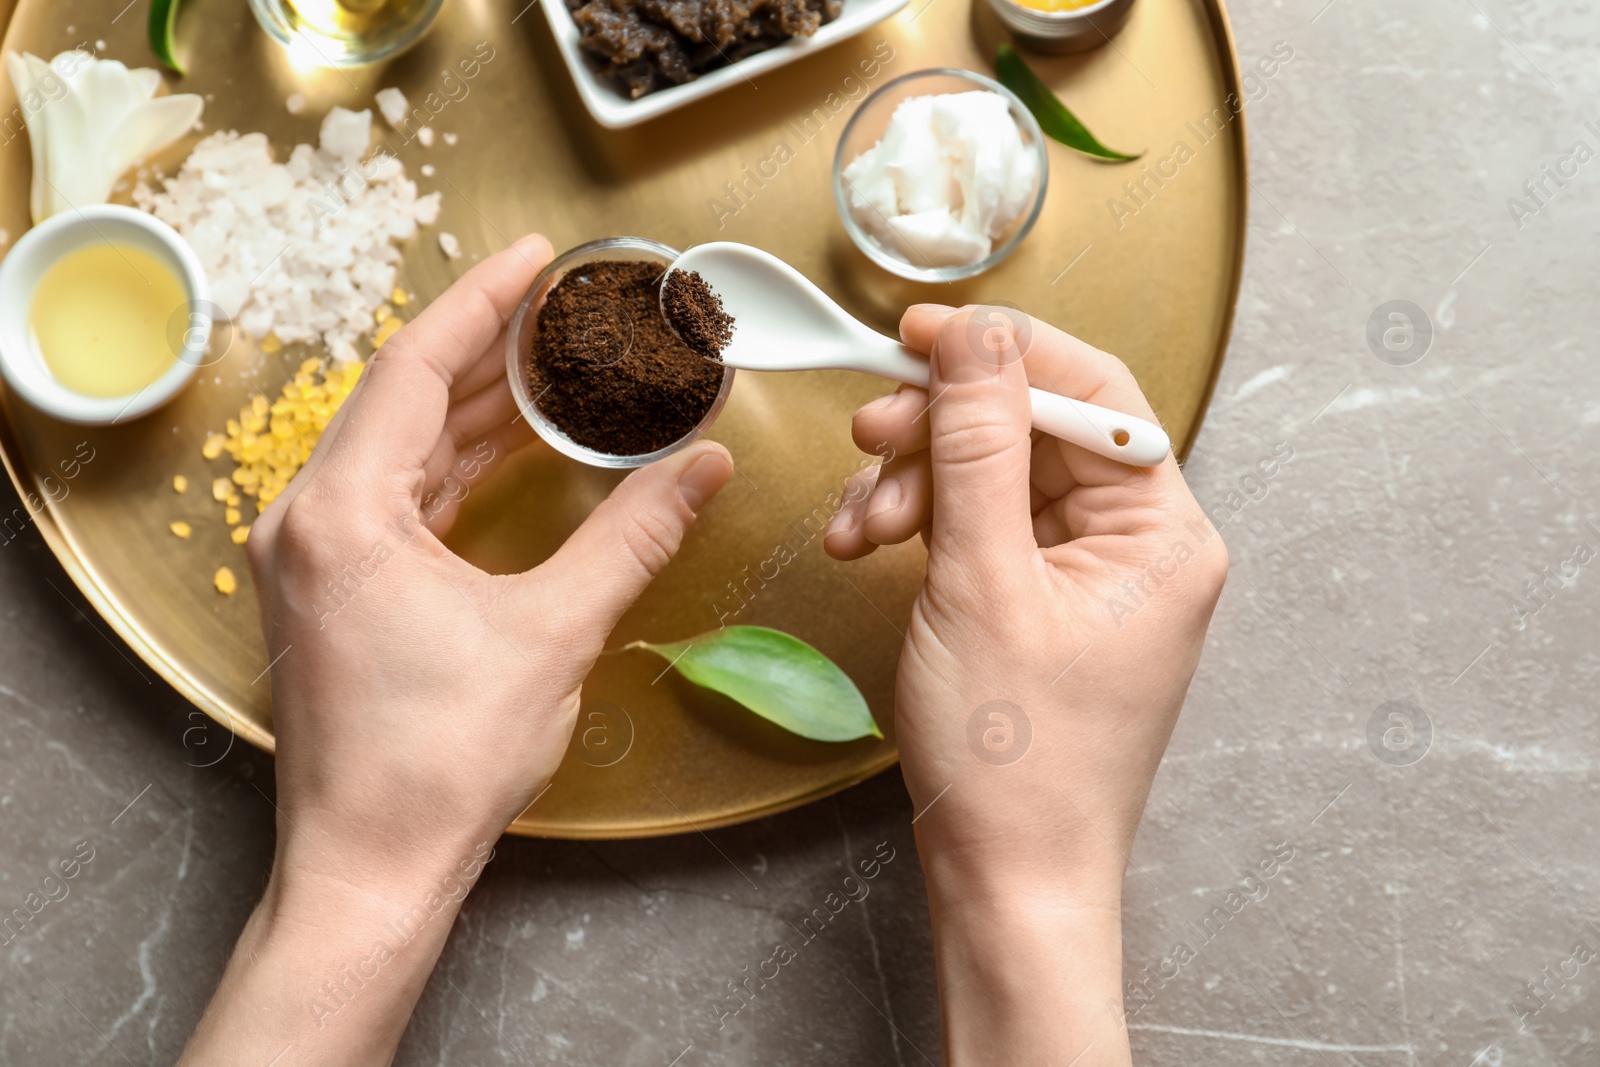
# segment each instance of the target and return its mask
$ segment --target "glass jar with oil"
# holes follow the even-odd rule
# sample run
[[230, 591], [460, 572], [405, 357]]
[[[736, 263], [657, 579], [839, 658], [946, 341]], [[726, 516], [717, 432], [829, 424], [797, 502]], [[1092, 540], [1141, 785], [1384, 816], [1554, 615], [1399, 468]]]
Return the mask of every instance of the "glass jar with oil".
[[365, 65], [394, 55], [414, 44], [428, 30], [445, 0], [250, 0], [251, 9], [266, 32], [290, 51], [291, 60], [298, 67]]

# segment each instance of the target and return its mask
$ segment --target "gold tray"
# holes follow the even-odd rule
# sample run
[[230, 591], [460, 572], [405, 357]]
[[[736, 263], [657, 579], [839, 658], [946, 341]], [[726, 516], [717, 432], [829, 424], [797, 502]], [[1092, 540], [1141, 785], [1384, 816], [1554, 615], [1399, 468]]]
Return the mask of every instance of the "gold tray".
[[[833, 150], [846, 118], [863, 94], [902, 72], [943, 65], [986, 71], [1001, 34], [984, 0], [920, 0], [857, 38], [629, 131], [604, 132], [586, 116], [540, 11], [525, 0], [455, 0], [420, 47], [381, 68], [296, 73], [238, 0], [187, 0], [178, 38], [191, 70], [174, 88], [206, 95], [205, 128], [266, 131], [279, 151], [315, 139], [321, 116], [334, 104], [367, 108], [376, 89], [397, 84], [416, 104], [483, 41], [495, 54], [431, 123], [460, 142], [399, 150], [421, 188], [444, 190], [442, 219], [407, 248], [403, 282], [425, 304], [479, 256], [530, 230], [547, 233], [557, 250], [600, 236], [640, 234], [679, 248], [712, 239], [746, 240], [787, 259], [865, 320], [892, 333], [900, 309], [913, 301], [998, 302], [1021, 306], [1127, 359], [1183, 452], [1194, 438], [1227, 343], [1242, 262], [1247, 182], [1242, 115], [1202, 146], [1193, 130], [1240, 85], [1223, 0], [1141, 0], [1114, 44], [1077, 57], [1029, 59], [1108, 145], [1148, 149], [1151, 166], [1182, 139], [1195, 153], [1119, 227], [1108, 204], [1143, 165], [1107, 166], [1052, 144], [1049, 198], [1035, 232], [1006, 264], [971, 282], [938, 287], [897, 281], [874, 267], [851, 245], [834, 212], [829, 184]], [[740, 377], [713, 436], [732, 448], [740, 473], [709, 509], [680, 557], [622, 622], [611, 643], [682, 638], [714, 627], [734, 585], [763, 570], [780, 541], [799, 549], [734, 619], [796, 632], [841, 664], [864, 692], [888, 737], [832, 746], [799, 740], [679, 680], [647, 653], [606, 653], [585, 686], [585, 715], [554, 784], [512, 828], [518, 833], [579, 838], [642, 836], [724, 825], [784, 810], [843, 788], [894, 764], [893, 681], [902, 632], [925, 563], [920, 543], [884, 550], [849, 566], [829, 561], [808, 529], [827, 518], [826, 498], [860, 463], [848, 435], [848, 413], [886, 385], [843, 372]], [[238, 337], [231, 352], [170, 406], [127, 426], [88, 430], [59, 424], [0, 394], [0, 453], [18, 492], [46, 503], [33, 520], [81, 592], [149, 666], [206, 713], [263, 749], [274, 745], [265, 657], [250, 583], [225, 599], [210, 584], [219, 564], [247, 575], [243, 549], [229, 543], [208, 483], [227, 470], [200, 457], [200, 443], [259, 388], [272, 396], [304, 351], [264, 355]], [[451, 546], [490, 571], [523, 569], [545, 558], [616, 481], [535, 445], [471, 493]], [[107, 24], [121, 0], [19, 0], [4, 45], [48, 57], [87, 40], [132, 66], [156, 65], [145, 43], [143, 6]], [[28, 227], [29, 152], [20, 135], [0, 153], [0, 225], [15, 237]], [[96, 455], [67, 482], [58, 469], [83, 441]], [[434, 240], [439, 230], [458, 234], [468, 258], [447, 261]], [[180, 517], [195, 525], [191, 540], [176, 540], [166, 526]], [[310, 101], [299, 117], [284, 108], [294, 91]], [[18, 103], [3, 78], [0, 114]], [[169, 484], [179, 472], [192, 482], [182, 497]], [[192, 140], [161, 161], [171, 170]]]

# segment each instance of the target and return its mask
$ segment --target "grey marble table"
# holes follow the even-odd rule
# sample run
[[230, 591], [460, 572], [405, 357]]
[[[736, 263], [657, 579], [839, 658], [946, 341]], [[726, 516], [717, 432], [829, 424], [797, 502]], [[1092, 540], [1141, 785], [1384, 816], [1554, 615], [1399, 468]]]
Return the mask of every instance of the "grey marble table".
[[[1241, 0], [1232, 14], [1245, 63], [1287, 46], [1294, 55], [1253, 89], [1250, 243], [1235, 340], [1188, 474], [1229, 542], [1234, 565], [1186, 711], [1157, 782], [1125, 891], [1131, 1026], [1140, 1063], [1483, 1067], [1600, 1063], [1596, 878], [1600, 870], [1597, 569], [1600, 400], [1596, 233], [1600, 215], [1600, 16], [1586, 4], [1489, 0]], [[926, 908], [901, 780], [893, 772], [814, 807], [703, 837], [597, 845], [508, 839], [468, 903], [398, 1056], [404, 1065], [515, 1064], [937, 1064], [940, 1052]], [[272, 846], [271, 761], [241, 746], [204, 769], [177, 741], [186, 705], [107, 634], [32, 533], [0, 548], [0, 910], [19, 904], [58, 860], [81, 860], [66, 893], [0, 949], [0, 1064], [169, 1064], [201, 1010], [267, 871]], [[882, 841], [896, 852], [877, 881], [743, 1010], [718, 1022], [734, 983]], [[1273, 850], [1289, 858], [1270, 882], [1244, 879]]]

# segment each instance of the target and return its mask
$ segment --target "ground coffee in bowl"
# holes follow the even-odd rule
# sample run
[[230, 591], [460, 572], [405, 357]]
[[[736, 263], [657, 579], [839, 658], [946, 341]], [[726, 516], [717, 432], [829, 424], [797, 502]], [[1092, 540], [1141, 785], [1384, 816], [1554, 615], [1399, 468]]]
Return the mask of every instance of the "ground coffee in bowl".
[[597, 452], [623, 457], [651, 454], [694, 433], [711, 410], [722, 390], [726, 367], [695, 352], [672, 331], [661, 313], [659, 288], [665, 266], [657, 261], [620, 259], [593, 259], [569, 267], [547, 294], [538, 314], [526, 367], [526, 390], [538, 412], [574, 442]]

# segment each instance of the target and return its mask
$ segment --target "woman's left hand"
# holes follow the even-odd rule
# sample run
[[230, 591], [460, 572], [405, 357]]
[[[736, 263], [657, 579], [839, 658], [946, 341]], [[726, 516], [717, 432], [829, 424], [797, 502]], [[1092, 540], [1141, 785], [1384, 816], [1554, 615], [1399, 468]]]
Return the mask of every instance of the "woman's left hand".
[[[278, 790], [278, 848], [273, 878], [185, 1062], [206, 1062], [225, 1046], [229, 1062], [247, 1061], [240, 1034], [262, 1030], [260, 1063], [270, 1061], [290, 1035], [306, 1062], [386, 1062], [457, 909], [493, 842], [549, 781], [563, 757], [577, 714], [581, 686], [615, 623], [677, 551], [697, 512], [724, 485], [733, 467], [724, 448], [706, 441], [627, 477], [548, 561], [523, 574], [489, 575], [451, 552], [440, 540], [474, 483], [533, 434], [518, 414], [504, 371], [507, 320], [552, 253], [544, 237], [533, 236], [482, 262], [378, 350], [303, 470], [253, 526], [247, 543], [271, 665]], [[405, 963], [378, 968], [380, 987], [332, 1010], [318, 983], [351, 959], [370, 962], [375, 939]], [[421, 908], [427, 935], [388, 946], [395, 918]]]

